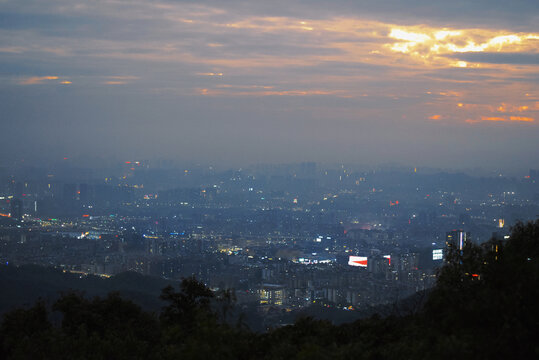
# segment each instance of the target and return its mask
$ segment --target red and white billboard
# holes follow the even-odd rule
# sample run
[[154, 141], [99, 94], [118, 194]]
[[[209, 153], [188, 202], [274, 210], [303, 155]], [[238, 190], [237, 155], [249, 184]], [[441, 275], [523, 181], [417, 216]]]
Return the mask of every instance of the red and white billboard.
[[368, 259], [367, 257], [359, 256], [349, 256], [349, 260], [348, 265], [352, 266], [367, 267], [367, 263]]

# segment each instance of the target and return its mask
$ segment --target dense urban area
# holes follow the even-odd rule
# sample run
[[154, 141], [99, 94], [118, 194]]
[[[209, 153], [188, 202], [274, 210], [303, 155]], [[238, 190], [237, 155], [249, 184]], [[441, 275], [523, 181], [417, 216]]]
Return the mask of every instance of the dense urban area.
[[176, 281], [193, 275], [213, 290], [234, 289], [238, 304], [254, 306], [258, 314], [270, 318], [275, 313], [289, 312], [312, 305], [353, 311], [396, 302], [433, 286], [436, 281], [436, 271], [443, 263], [447, 246], [453, 244], [461, 248], [468, 242], [479, 244], [491, 239], [509, 239], [509, 227], [517, 221], [534, 220], [539, 212], [539, 172], [533, 170], [519, 177], [499, 175], [481, 177], [459, 173], [417, 168], [385, 168], [364, 170], [345, 165], [324, 166], [313, 163], [252, 166], [244, 169], [220, 170], [201, 165], [179, 168], [166, 162], [127, 161], [98, 170], [80, 167], [66, 159], [62, 164], [49, 168], [25, 167], [0, 169], [0, 261], [6, 265], [38, 264], [85, 276], [92, 275], [107, 277], [129, 271]]

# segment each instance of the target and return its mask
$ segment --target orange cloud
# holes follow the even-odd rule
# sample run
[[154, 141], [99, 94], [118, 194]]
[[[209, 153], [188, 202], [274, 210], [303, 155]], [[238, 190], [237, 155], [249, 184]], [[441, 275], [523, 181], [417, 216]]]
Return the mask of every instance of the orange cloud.
[[461, 92], [453, 91], [442, 91], [444, 92], [439, 92], [439, 95], [443, 96], [452, 97], [457, 97], [462, 96], [462, 94]]
[[441, 119], [441, 115], [433, 115], [428, 118], [431, 120], [439, 120]]
[[502, 103], [497, 109], [498, 112], [502, 112], [503, 113], [507, 112], [507, 107], [506, 105]]
[[234, 91], [235, 88], [225, 86], [223, 87], [218, 87], [222, 90], [207, 89], [207, 88], [197, 90], [200, 95], [221, 96], [307, 96], [328, 95], [332, 95], [346, 97], [346, 94], [343, 94], [342, 91], [307, 90], [284, 90], [280, 91], [276, 90], [268, 90], [262, 91], [258, 90], [252, 91], [244, 91], [247, 89], [255, 89], [259, 88], [270, 89], [273, 87], [239, 87], [238, 90], [244, 90], [242, 91]]
[[529, 117], [511, 116], [507, 118], [508, 117], [497, 117], [481, 116], [480, 120], [474, 119], [467, 119], [466, 122], [472, 124], [482, 122], [534, 122], [534, 118]]
[[113, 76], [107, 76], [104, 78], [111, 79], [103, 82], [103, 83], [107, 85], [122, 85], [127, 84], [132, 81], [135, 80], [139, 79], [139, 77], [127, 75], [117, 75]]
[[514, 116], [510, 116], [510, 120], [513, 121], [531, 122], [535, 121], [534, 120], [534, 118], [528, 117]]
[[520, 106], [512, 105], [504, 103], [502, 103], [495, 109], [499, 112], [505, 113], [510, 112], [523, 112], [529, 110], [529, 106], [525, 105]]
[[241, 85], [223, 84], [219, 84], [214, 87], [218, 88], [222, 88], [237, 89], [257, 89], [259, 88], [264, 89], [272, 89], [275, 87], [274, 86], [254, 85]]
[[33, 77], [27, 78], [19, 82], [20, 85], [33, 85], [40, 84], [47, 80], [57, 80], [58, 78], [58, 76], [42, 76], [40, 77]]
[[472, 124], [474, 124], [482, 122], [505, 122], [509, 121], [505, 118], [497, 117], [489, 117], [483, 116], [479, 119], [466, 119], [465, 122]]

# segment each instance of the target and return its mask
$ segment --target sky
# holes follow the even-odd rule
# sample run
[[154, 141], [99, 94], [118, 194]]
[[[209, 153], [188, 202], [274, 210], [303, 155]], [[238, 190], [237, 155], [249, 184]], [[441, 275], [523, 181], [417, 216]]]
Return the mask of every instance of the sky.
[[0, 165], [20, 161], [44, 161], [63, 158], [133, 160], [162, 158], [227, 166], [314, 161], [323, 163], [394, 164], [417, 167], [507, 169], [523, 171], [539, 167], [539, 2], [535, 0], [482, 0], [334, 1], [302, 0], [245, 1], [107, 0], [81, 1], [65, 0], [0, 0], [0, 123], [2, 147]]

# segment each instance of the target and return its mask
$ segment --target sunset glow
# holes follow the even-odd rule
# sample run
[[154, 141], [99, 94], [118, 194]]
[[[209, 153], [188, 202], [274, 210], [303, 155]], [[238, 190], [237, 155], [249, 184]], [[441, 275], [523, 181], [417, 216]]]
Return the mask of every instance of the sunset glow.
[[[0, 30], [1, 45], [0, 52], [8, 70], [4, 72], [5, 83], [16, 91], [44, 91], [49, 88], [52, 96], [55, 86], [64, 84], [64, 91], [100, 93], [100, 87], [124, 96], [146, 97], [148, 102], [166, 99], [177, 105], [176, 98], [209, 111], [208, 121], [228, 108], [230, 119], [245, 119], [242, 128], [248, 128], [247, 119], [268, 116], [264, 128], [278, 129], [268, 125], [278, 117], [281, 124], [294, 124], [295, 119], [320, 125], [340, 123], [360, 128], [372, 124], [382, 134], [385, 126], [399, 120], [399, 126], [426, 130], [421, 126], [453, 126], [464, 131], [496, 123], [500, 126], [527, 127], [536, 131], [539, 106], [537, 74], [539, 70], [539, 30], [533, 21], [512, 24], [502, 12], [485, 16], [475, 4], [469, 19], [455, 16], [446, 3], [435, 3], [450, 15], [442, 16], [423, 8], [399, 8], [406, 16], [398, 16], [380, 6], [361, 2], [355, 5], [338, 2], [334, 11], [327, 12], [317, 5], [307, 6], [293, 1], [289, 8], [276, 6], [272, 11], [256, 3], [240, 11], [237, 4], [133, 1], [107, 1], [76, 6], [60, 0], [53, 0], [45, 7], [8, 1], [11, 11], [34, 16], [51, 28], [59, 28], [54, 33], [14, 27]], [[48, 22], [51, 13], [64, 19], [85, 18], [99, 19], [101, 27], [74, 24], [68, 29], [58, 22]], [[194, 109], [186, 119], [175, 115], [185, 110], [172, 110], [176, 105], [168, 105], [166, 118], [194, 121]], [[353, 144], [351, 132], [344, 134], [324, 129], [333, 134], [334, 140], [349, 136], [344, 143]], [[250, 109], [240, 115], [235, 113], [245, 101]], [[302, 144], [307, 148], [313, 143], [305, 137]], [[31, 64], [17, 68], [15, 64]]]

